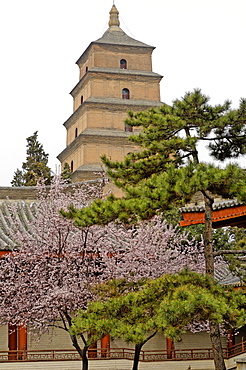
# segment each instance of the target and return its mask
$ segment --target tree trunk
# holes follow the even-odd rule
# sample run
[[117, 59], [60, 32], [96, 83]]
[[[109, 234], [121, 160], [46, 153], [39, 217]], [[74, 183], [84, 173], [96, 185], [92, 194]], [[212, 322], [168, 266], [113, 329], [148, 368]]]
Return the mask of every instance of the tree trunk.
[[85, 346], [82, 351], [82, 370], [88, 370], [88, 359], [87, 354], [88, 346]]
[[[83, 334], [81, 336], [80, 334], [83, 344], [84, 342], [84, 346], [83, 349], [82, 349], [77, 340], [77, 339], [76, 335], [70, 333], [69, 330], [72, 327], [72, 319], [70, 315], [66, 312], [61, 312], [60, 315], [64, 325], [64, 329], [68, 332], [69, 332], [70, 336], [73, 346], [77, 351], [81, 357], [82, 361], [82, 370], [88, 370], [88, 363], [87, 352], [89, 347], [87, 344], [87, 342]], [[66, 321], [65, 320], [66, 317]]]
[[143, 346], [145, 343], [156, 335], [157, 331], [156, 331], [149, 336], [142, 342], [140, 344], [136, 344], [135, 347], [134, 359], [133, 364], [132, 370], [138, 370], [139, 359], [141, 350]]
[[88, 360], [87, 353], [89, 346], [84, 345], [83, 350], [79, 345], [75, 336], [74, 335], [72, 339], [73, 345], [81, 357], [82, 361], [82, 370], [88, 370]]
[[225, 364], [224, 362], [222, 346], [220, 334], [219, 326], [220, 325], [215, 322], [211, 321], [209, 322], [210, 332], [210, 337], [212, 345], [213, 354], [215, 367], [215, 370], [226, 370]]
[[206, 192], [204, 197], [205, 203], [205, 220], [204, 241], [204, 253], [205, 257], [206, 273], [212, 277], [213, 279], [214, 277], [214, 266], [213, 245], [212, 224], [212, 212], [213, 212], [212, 208], [214, 200]]
[[[212, 208], [214, 200], [208, 192], [204, 192], [205, 208], [205, 219], [204, 242], [204, 250], [206, 270], [207, 274], [214, 278], [214, 262], [213, 247], [212, 224], [212, 212], [213, 212]], [[224, 362], [222, 346], [219, 327], [219, 324], [213, 321], [209, 321], [210, 333], [210, 337], [212, 346], [215, 368], [215, 370], [226, 370], [225, 364]]]
[[138, 370], [139, 359], [142, 346], [143, 346], [143, 343], [139, 343], [141, 344], [136, 344], [135, 347], [134, 359], [133, 364], [132, 370]]
[[88, 370], [88, 360], [87, 353], [89, 346], [85, 345], [84, 344], [83, 350], [80, 346], [77, 340], [76, 336], [70, 334], [70, 335], [73, 345], [81, 357], [82, 361], [82, 370]]
[[83, 350], [80, 346], [77, 341], [77, 338], [75, 336], [71, 335], [71, 337], [73, 345], [81, 357], [82, 361], [82, 370], [88, 370], [88, 360], [87, 353], [89, 346], [85, 345], [84, 344]]

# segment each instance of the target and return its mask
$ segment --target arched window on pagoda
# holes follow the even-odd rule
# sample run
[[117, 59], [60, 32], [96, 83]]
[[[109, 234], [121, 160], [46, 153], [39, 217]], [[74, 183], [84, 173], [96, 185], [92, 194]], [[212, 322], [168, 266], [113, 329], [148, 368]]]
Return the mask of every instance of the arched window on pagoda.
[[120, 62], [120, 69], [127, 69], [127, 61], [125, 59], [121, 59]]
[[72, 172], [73, 172], [74, 164], [72, 159], [70, 167], [71, 171]]
[[130, 93], [129, 89], [125, 88], [122, 90], [122, 99], [130, 99]]

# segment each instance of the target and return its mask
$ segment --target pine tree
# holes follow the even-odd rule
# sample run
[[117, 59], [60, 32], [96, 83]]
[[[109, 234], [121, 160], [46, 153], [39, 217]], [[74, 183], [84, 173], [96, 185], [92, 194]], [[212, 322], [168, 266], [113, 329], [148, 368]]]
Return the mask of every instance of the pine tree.
[[[106, 200], [95, 200], [88, 209], [78, 210], [71, 207], [69, 212], [63, 214], [67, 217], [73, 218], [78, 226], [96, 224], [105, 224], [116, 219], [129, 223], [135, 222], [140, 219], [150, 219], [153, 215], [167, 210], [174, 205], [182, 206], [189, 202], [194, 194], [200, 191], [204, 198], [205, 207], [204, 250], [206, 269], [207, 274], [213, 277], [214, 273], [214, 256], [224, 253], [232, 253], [232, 251], [218, 251], [214, 252], [212, 232], [212, 210], [215, 194], [228, 198], [236, 197], [242, 201], [246, 201], [246, 172], [236, 164], [229, 164], [224, 168], [205, 162], [201, 160], [203, 154], [200, 150], [199, 144], [204, 141], [208, 146], [209, 154], [214, 158], [221, 161], [236, 158], [246, 153], [246, 100], [242, 98], [238, 109], [231, 109], [231, 104], [228, 100], [224, 104], [213, 106], [209, 104], [209, 98], [196, 89], [192, 92], [186, 93], [182, 99], [174, 101], [172, 106], [165, 105], [160, 108], [153, 108], [147, 111], [135, 113], [130, 112], [127, 124], [134, 127], [142, 127], [142, 132], [138, 135], [131, 136], [130, 140], [140, 146], [139, 152], [128, 154], [122, 162], [113, 162], [104, 156], [102, 160], [108, 169], [108, 174], [116, 185], [123, 190], [124, 196], [120, 199], [111, 194]], [[218, 325], [210, 321], [210, 335], [214, 352], [215, 370], [225, 370]], [[245, 254], [245, 250], [233, 252]]]
[[[135, 353], [132, 370], [137, 370], [141, 347], [159, 331], [163, 333], [169, 338], [180, 340], [183, 333], [190, 327], [198, 322], [205, 322], [210, 319], [222, 324], [228, 328], [243, 325], [246, 317], [245, 308], [246, 299], [243, 293], [227, 286], [226, 288], [213, 282], [212, 278], [186, 270], [184, 270], [177, 274], [168, 274], [154, 280], [150, 280], [141, 286], [139, 290], [114, 296], [108, 299], [101, 299], [89, 305], [87, 311], [80, 311], [74, 320], [72, 328], [74, 334], [80, 335], [86, 332], [93, 333], [89, 340], [91, 344], [108, 333], [115, 338], [120, 338], [135, 344]], [[109, 289], [112, 284], [117, 285], [114, 281], [106, 283], [105, 289]]]
[[19, 169], [17, 169], [14, 174], [13, 181], [12, 179], [11, 184], [13, 187], [17, 187], [24, 186], [23, 172]]
[[71, 176], [72, 172], [70, 167], [68, 163], [66, 162], [65, 162], [63, 170], [61, 174], [62, 179], [67, 180], [68, 184], [69, 183], [73, 182], [71, 180]]
[[50, 185], [52, 176], [51, 174], [51, 170], [48, 166], [48, 154], [44, 152], [43, 145], [37, 140], [38, 134], [37, 130], [33, 135], [27, 138], [27, 142], [26, 161], [22, 165], [22, 171], [17, 169], [11, 182], [12, 186], [35, 186], [37, 183], [37, 179], [44, 178], [46, 182], [46, 185]]

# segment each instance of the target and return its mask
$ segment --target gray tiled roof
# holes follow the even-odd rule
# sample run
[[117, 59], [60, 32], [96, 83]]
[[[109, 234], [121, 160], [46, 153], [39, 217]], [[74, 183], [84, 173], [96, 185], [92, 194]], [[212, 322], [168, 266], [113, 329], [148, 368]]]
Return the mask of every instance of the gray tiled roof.
[[153, 47], [134, 39], [130, 37], [120, 28], [119, 13], [114, 3], [109, 13], [110, 15], [109, 24], [108, 22], [109, 27], [103, 35], [102, 37], [95, 41], [95, 43], [109, 44], [118, 45], [132, 46], [143, 47], [152, 48], [153, 50]]
[[226, 285], [231, 285], [238, 286], [242, 284], [242, 283], [241, 279], [237, 276], [233, 275], [230, 271], [227, 266], [223, 265], [219, 265], [221, 266], [216, 266], [215, 271], [215, 279], [219, 284]]
[[[10, 215], [11, 211], [9, 207], [10, 202], [6, 201], [4, 202], [0, 202], [0, 250], [11, 250], [16, 247], [16, 243], [14, 241], [11, 236], [10, 230], [12, 226], [10, 221], [11, 219]], [[14, 204], [18, 210], [18, 218], [15, 219], [15, 228], [20, 231], [24, 230], [30, 232], [32, 231], [28, 227], [28, 219], [34, 218], [37, 210], [36, 204], [22, 201], [14, 202]]]
[[[245, 203], [240, 202], [236, 199], [231, 199], [233, 200], [223, 200], [216, 202], [214, 202], [213, 206], [213, 210], [218, 210], [232, 207], [237, 206], [243, 205]], [[205, 208], [204, 204], [199, 204], [201, 205], [195, 205], [183, 207], [181, 208], [181, 212], [204, 212]]]
[[154, 49], [155, 48], [151, 46], [139, 41], [132, 38], [127, 35], [121, 28], [117, 26], [113, 26], [108, 28], [101, 38], [97, 39], [94, 43], [107, 44], [119, 45], [130, 46], [141, 47], [150, 48]]

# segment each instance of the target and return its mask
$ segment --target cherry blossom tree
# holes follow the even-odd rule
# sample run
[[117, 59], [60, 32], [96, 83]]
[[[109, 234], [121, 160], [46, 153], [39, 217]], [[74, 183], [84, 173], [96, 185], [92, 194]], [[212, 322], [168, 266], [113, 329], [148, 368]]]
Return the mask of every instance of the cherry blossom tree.
[[114, 223], [104, 226], [93, 226], [81, 228], [75, 227], [72, 221], [61, 216], [59, 209], [66, 210], [71, 204], [75, 207], [87, 207], [93, 199], [102, 197], [104, 184], [104, 180], [88, 182], [80, 186], [68, 185], [60, 178], [54, 178], [49, 189], [42, 182], [37, 185], [38, 195], [37, 203], [29, 204], [6, 202], [0, 217], [4, 230], [5, 240], [11, 251], [0, 260], [0, 292], [1, 296], [0, 305], [0, 324], [5, 324], [26, 326], [29, 332], [40, 335], [55, 327], [60, 328], [68, 332], [73, 345], [81, 357], [83, 370], [88, 370], [87, 350], [89, 346], [87, 337], [82, 333], [78, 339], [70, 330], [74, 313], [79, 309], [86, 309], [88, 303], [97, 299], [97, 294], [94, 287], [111, 279], [125, 279], [130, 282], [136, 282], [143, 278], [156, 278], [165, 273], [175, 273], [186, 267], [198, 272], [202, 272], [204, 264], [202, 246], [178, 231], [175, 227], [169, 225], [158, 216], [147, 222], [142, 222], [133, 226], [127, 227], [120, 223]]

